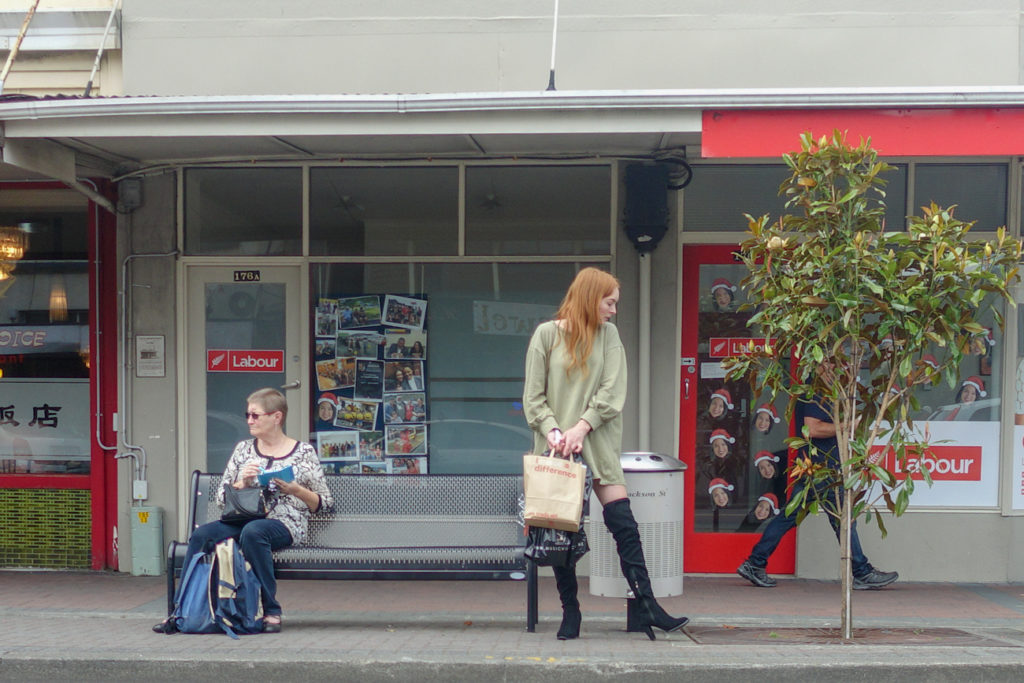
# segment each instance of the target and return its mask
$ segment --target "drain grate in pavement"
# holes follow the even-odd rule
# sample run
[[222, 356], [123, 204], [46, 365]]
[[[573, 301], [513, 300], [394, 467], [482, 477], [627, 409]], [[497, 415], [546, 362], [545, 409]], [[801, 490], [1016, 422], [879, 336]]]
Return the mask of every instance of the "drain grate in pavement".
[[[710, 645], [777, 644], [813, 645], [818, 644], [844, 644], [839, 628], [760, 628], [723, 626], [719, 627], [701, 627], [691, 626], [686, 629], [688, 635], [695, 643]], [[852, 645], [908, 645], [1021, 647], [1021, 644], [988, 638], [982, 635], [949, 628], [854, 628]]]

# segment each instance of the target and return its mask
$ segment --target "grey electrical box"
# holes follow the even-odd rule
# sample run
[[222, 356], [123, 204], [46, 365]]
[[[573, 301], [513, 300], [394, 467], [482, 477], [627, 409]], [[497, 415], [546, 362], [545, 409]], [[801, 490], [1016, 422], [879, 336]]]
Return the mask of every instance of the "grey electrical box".
[[142, 207], [142, 181], [138, 178], [128, 178], [121, 180], [118, 184], [118, 210], [124, 212], [130, 212]]
[[161, 508], [149, 506], [136, 506], [130, 508], [130, 516], [132, 575], [140, 575], [155, 576], [162, 574], [164, 568], [163, 553], [162, 520], [163, 516]]

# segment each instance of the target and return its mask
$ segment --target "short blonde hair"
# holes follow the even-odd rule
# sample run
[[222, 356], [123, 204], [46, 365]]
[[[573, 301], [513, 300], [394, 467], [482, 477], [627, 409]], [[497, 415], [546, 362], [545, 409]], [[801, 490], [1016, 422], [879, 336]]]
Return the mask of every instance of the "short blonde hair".
[[282, 421], [287, 418], [288, 408], [287, 399], [279, 390], [268, 387], [256, 391], [249, 395], [246, 400], [247, 404], [255, 404], [259, 406], [267, 413], [282, 412]]

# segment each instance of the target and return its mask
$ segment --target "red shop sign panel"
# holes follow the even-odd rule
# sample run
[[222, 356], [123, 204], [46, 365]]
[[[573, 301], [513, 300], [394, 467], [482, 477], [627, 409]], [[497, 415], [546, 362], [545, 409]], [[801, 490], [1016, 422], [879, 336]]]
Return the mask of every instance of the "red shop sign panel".
[[207, 350], [207, 372], [262, 372], [279, 373], [284, 371], [284, 350]]

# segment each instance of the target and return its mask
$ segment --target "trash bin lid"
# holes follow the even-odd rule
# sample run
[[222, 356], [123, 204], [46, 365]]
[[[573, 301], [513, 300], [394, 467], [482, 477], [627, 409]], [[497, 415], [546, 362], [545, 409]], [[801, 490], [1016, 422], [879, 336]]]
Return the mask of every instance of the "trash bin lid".
[[687, 469], [687, 465], [676, 458], [667, 455], [651, 452], [623, 452], [620, 457], [621, 466], [625, 472], [657, 472], [678, 471]]

